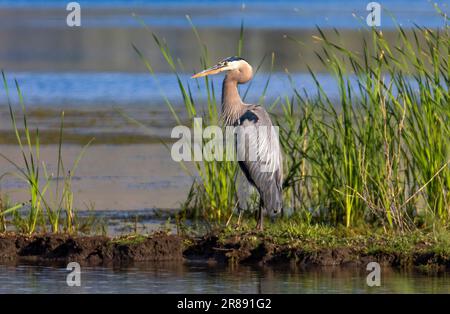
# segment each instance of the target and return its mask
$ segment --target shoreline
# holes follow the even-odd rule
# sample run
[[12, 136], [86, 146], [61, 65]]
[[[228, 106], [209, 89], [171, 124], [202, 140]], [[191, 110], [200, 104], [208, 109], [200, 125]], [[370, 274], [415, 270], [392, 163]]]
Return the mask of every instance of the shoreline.
[[287, 265], [304, 267], [315, 266], [356, 266], [365, 265], [371, 262], [378, 262], [382, 266], [405, 268], [415, 267], [426, 270], [444, 270], [450, 268], [450, 254], [434, 250], [431, 244], [419, 243], [409, 250], [394, 250], [389, 246], [375, 241], [369, 248], [361, 245], [336, 246], [324, 245], [313, 247], [293, 240], [286, 243], [278, 243], [274, 240], [255, 233], [249, 233], [223, 238], [222, 235], [212, 234], [196, 238], [186, 236], [172, 235], [160, 232], [147, 235], [132, 235], [125, 237], [113, 238], [105, 236], [73, 236], [61, 234], [25, 235], [9, 233], [0, 235], [0, 263], [15, 262], [32, 264], [69, 262], [76, 261], [83, 265], [100, 266], [121, 263], [146, 262], [183, 262], [196, 261], [211, 264], [269, 265], [267, 266]]

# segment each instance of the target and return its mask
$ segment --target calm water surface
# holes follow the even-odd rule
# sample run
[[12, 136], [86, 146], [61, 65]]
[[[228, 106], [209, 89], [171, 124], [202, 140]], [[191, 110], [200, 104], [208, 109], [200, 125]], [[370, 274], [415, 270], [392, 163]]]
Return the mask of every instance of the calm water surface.
[[126, 267], [105, 268], [99, 267], [82, 267], [81, 282], [81, 287], [68, 287], [66, 283], [66, 277], [69, 271], [62, 267], [53, 267], [18, 265], [0, 266], [0, 293], [450, 293], [450, 274], [446, 273], [430, 276], [425, 274], [410, 272], [404, 272], [392, 269], [382, 269], [381, 287], [367, 287], [366, 282], [367, 271], [357, 268], [326, 268], [302, 270], [298, 269], [282, 268], [277, 269], [264, 267], [253, 268], [240, 266], [236, 268], [209, 266], [202, 264], [163, 264], [147, 263]]
[[[179, 89], [176, 76], [170, 73], [157, 73], [155, 77], [145, 73], [90, 73], [70, 72], [66, 73], [44, 72], [7, 72], [9, 86], [14, 86], [14, 78], [19, 82], [27, 107], [50, 107], [60, 109], [81, 108], [85, 107], [109, 109], [113, 112], [113, 107], [118, 107], [124, 110], [131, 107], [140, 106], [148, 109], [157, 108], [162, 108], [169, 112], [163, 99], [168, 98], [175, 105], [181, 105], [182, 95]], [[258, 103], [268, 80], [269, 85], [264, 98], [265, 102], [269, 103], [277, 98], [291, 97], [294, 95], [293, 88], [297, 89], [303, 95], [305, 90], [312, 96], [317, 94], [317, 88], [312, 76], [306, 73], [293, 73], [289, 76], [284, 73], [274, 73], [270, 75], [266, 73], [257, 73], [251, 83], [239, 87], [242, 95], [246, 94], [246, 101], [252, 103]], [[198, 81], [190, 79], [191, 74], [183, 74], [179, 76], [185, 87], [190, 86], [192, 95], [194, 99], [206, 102], [207, 92], [202, 79]], [[330, 99], [336, 99], [339, 93], [335, 78], [331, 75], [318, 73], [317, 78]], [[220, 99], [223, 76], [219, 75], [211, 78], [218, 101]], [[6, 94], [4, 89], [0, 87], [0, 105], [6, 103]], [[17, 93], [11, 92], [11, 98], [14, 102], [18, 101]], [[358, 86], [353, 84], [356, 91]], [[0, 106], [0, 110], [6, 107]]]
[[[190, 14], [198, 27], [224, 27], [228, 28], [239, 27], [242, 19], [245, 18], [247, 27], [260, 28], [314, 27], [316, 25], [323, 27], [340, 27], [353, 28], [361, 26], [361, 22], [353, 18], [353, 14], [367, 16], [366, 6], [369, 2], [358, 0], [346, 0], [344, 6], [340, 0], [316, 1], [312, 2], [307, 0], [284, 0], [272, 1], [266, 0], [228, 1], [158, 0], [147, 1], [143, 0], [78, 0], [86, 15], [82, 26], [93, 27], [109, 27], [113, 26], [130, 27], [139, 27], [139, 23], [131, 16], [130, 12], [138, 12], [141, 18], [150, 26], [176, 27], [189, 27], [184, 15]], [[444, 9], [448, 9], [448, 1], [444, 0], [431, 1], [425, 0], [410, 1], [406, 0], [381, 1], [385, 14], [391, 13], [396, 16], [399, 22], [409, 25], [415, 23], [433, 26], [437, 24], [435, 17], [434, 2]], [[53, 13], [50, 17], [44, 18], [38, 14], [27, 20], [25, 25], [32, 25], [40, 27], [59, 27], [66, 17], [56, 13], [64, 12], [66, 3], [58, 0], [0, 0], [0, 8], [30, 9], [36, 11], [44, 9]], [[385, 27], [390, 27], [394, 25], [388, 16], [385, 20]], [[15, 23], [13, 19], [3, 20], [3, 25], [9, 25]]]

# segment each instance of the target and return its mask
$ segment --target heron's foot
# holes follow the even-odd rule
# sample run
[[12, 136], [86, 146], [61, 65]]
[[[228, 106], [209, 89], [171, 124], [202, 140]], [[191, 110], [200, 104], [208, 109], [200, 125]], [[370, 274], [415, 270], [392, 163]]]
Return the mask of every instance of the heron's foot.
[[[238, 218], [236, 224], [232, 226], [232, 228], [237, 229], [239, 229], [241, 225], [242, 218], [243, 212], [244, 211], [240, 210], [238, 216]], [[233, 213], [232, 212], [226, 223], [225, 227], [228, 227], [230, 224], [232, 220]]]
[[241, 230], [241, 226], [242, 228], [240, 221], [237, 221], [232, 227], [233, 229], [237, 231]]
[[261, 232], [263, 231], [263, 220], [261, 219], [259, 220], [258, 221], [256, 227], [257, 230]]

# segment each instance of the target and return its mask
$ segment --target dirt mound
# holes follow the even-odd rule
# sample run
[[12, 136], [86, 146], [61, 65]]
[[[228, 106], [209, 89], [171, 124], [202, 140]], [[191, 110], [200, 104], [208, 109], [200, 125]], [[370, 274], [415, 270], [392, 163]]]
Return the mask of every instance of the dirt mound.
[[293, 246], [288, 244], [275, 244], [270, 239], [260, 238], [250, 235], [232, 237], [225, 240], [221, 240], [215, 235], [210, 235], [195, 240], [193, 245], [189, 246], [184, 252], [185, 257], [189, 259], [205, 259], [225, 263], [258, 264], [274, 265], [279, 264], [293, 264], [303, 266], [326, 266], [349, 265], [365, 265], [371, 262], [377, 262], [382, 265], [399, 267], [420, 266], [426, 266], [435, 265], [450, 268], [450, 256], [424, 251], [420, 251], [409, 254], [380, 249], [380, 250], [367, 253], [365, 247], [325, 247], [313, 249], [302, 247], [302, 245]]
[[300, 248], [293, 248], [287, 245], [278, 245], [266, 240], [258, 241], [254, 238], [238, 238], [230, 239], [225, 242], [220, 242], [217, 236], [208, 236], [199, 239], [184, 252], [187, 259], [212, 259], [220, 262], [250, 264], [271, 264], [290, 263], [294, 262], [303, 265], [338, 265], [351, 263], [355, 261], [356, 255], [347, 248], [339, 249], [322, 249], [315, 251], [306, 251]]
[[8, 235], [0, 236], [0, 259], [5, 260], [63, 261], [75, 261], [83, 263], [96, 264], [110, 262], [151, 261], [183, 260], [183, 254], [182, 239], [178, 236], [162, 234], [157, 234], [147, 237], [142, 237], [138, 239], [112, 239], [107, 237], [95, 236], [86, 236], [52, 235], [27, 236], [19, 235]]
[[113, 239], [107, 237], [95, 236], [45, 235], [28, 236], [11, 234], [5, 235], [0, 235], [0, 261], [11, 260], [34, 263], [45, 262], [64, 262], [75, 261], [85, 264], [103, 264], [128, 262], [200, 260], [213, 263], [274, 265], [286, 263], [304, 266], [360, 265], [375, 261], [383, 265], [404, 267], [413, 266], [429, 266], [450, 267], [450, 256], [422, 249], [408, 253], [397, 252], [381, 249], [369, 252], [362, 246], [346, 247], [320, 247], [312, 249], [300, 243], [296, 245], [288, 244], [277, 244], [269, 238], [259, 237], [253, 234], [247, 234], [220, 239], [216, 234], [197, 238], [189, 238], [161, 233], [156, 233], [149, 236], [130, 236], [125, 238]]

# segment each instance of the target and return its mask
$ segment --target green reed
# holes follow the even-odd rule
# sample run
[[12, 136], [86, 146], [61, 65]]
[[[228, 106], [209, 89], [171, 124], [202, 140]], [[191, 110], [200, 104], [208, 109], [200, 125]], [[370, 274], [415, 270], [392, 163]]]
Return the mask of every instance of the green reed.
[[[39, 129], [32, 131], [29, 126], [23, 96], [17, 80], [15, 84], [21, 110], [23, 127], [19, 126], [17, 117], [10, 99], [10, 93], [5, 74], [2, 70], [3, 82], [7, 97], [9, 112], [13, 130], [20, 153], [21, 161], [14, 160], [0, 152], [0, 156], [8, 162], [15, 168], [15, 172], [2, 174], [1, 179], [7, 175], [15, 176], [27, 184], [28, 197], [29, 201], [9, 206], [0, 212], [0, 220], [6, 225], [6, 215], [12, 215], [12, 223], [17, 230], [26, 233], [31, 234], [37, 231], [38, 227], [40, 231], [46, 232], [49, 225], [51, 231], [55, 233], [63, 231], [69, 233], [78, 231], [78, 223], [73, 203], [72, 178], [81, 158], [92, 140], [84, 146], [70, 169], [66, 169], [62, 157], [64, 118], [64, 112], [62, 112], [59, 136], [56, 172], [56, 176], [48, 171], [48, 165], [46, 161], [41, 159], [41, 151]], [[63, 211], [65, 215], [65, 220], [60, 216]], [[57, 185], [53, 188], [52, 181]], [[25, 214], [21, 213], [25, 210]]]
[[316, 220], [351, 226], [364, 221], [390, 228], [407, 229], [431, 219], [446, 223], [449, 217], [449, 130], [450, 109], [448, 53], [450, 49], [449, 29], [447, 25], [442, 29], [434, 30], [417, 27], [408, 33], [398, 26], [398, 41], [392, 45], [385, 40], [381, 31], [372, 29], [372, 43], [363, 42], [362, 52], [351, 52], [336, 41], [331, 41], [320, 28], [318, 39], [322, 44], [317, 56], [323, 64], [334, 77], [339, 90], [339, 100], [334, 102], [323, 92], [323, 88], [311, 72], [317, 86], [317, 96], [311, 96], [294, 88], [295, 97], [283, 104], [283, 115], [277, 119], [281, 129], [282, 148], [287, 152], [288, 172], [285, 188], [289, 191], [289, 202], [292, 207], [313, 216]]

